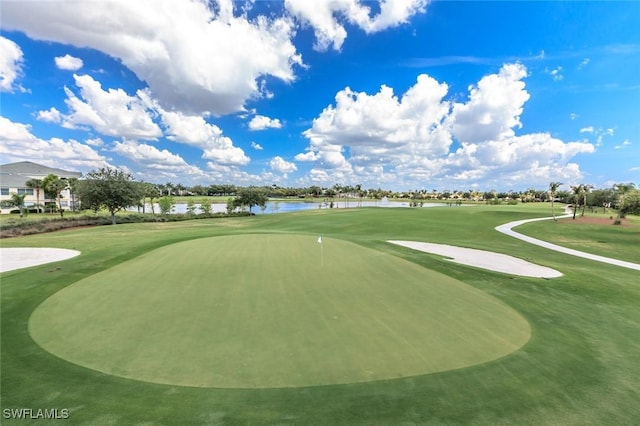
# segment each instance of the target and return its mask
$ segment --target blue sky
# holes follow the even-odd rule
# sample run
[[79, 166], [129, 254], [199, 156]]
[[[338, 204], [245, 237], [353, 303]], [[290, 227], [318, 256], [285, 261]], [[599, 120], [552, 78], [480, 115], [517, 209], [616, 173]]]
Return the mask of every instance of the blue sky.
[[306, 186], [361, 185], [366, 188], [516, 190], [547, 187], [550, 181], [608, 186], [618, 182], [640, 182], [640, 2], [473, 2], [410, 0], [377, 2], [350, 0], [312, 2], [305, 0], [231, 2], [226, 0], [207, 2], [185, 0], [115, 1], [3, 0], [0, 4], [0, 153], [2, 163], [27, 160], [84, 173], [99, 167], [118, 167], [129, 171], [138, 179], [158, 183]]

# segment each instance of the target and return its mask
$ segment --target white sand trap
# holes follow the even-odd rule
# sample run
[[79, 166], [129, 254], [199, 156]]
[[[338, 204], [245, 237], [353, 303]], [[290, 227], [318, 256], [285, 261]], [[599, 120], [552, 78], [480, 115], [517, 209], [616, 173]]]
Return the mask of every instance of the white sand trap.
[[542, 266], [511, 256], [503, 254], [481, 250], [447, 245], [421, 242], [391, 240], [387, 242], [406, 247], [423, 252], [445, 256], [451, 261], [462, 264], [481, 268], [503, 273], [527, 277], [546, 278], [554, 278], [562, 276], [562, 273], [554, 269]]
[[44, 264], [68, 259], [76, 256], [81, 253], [76, 250], [53, 248], [0, 248], [0, 273]]

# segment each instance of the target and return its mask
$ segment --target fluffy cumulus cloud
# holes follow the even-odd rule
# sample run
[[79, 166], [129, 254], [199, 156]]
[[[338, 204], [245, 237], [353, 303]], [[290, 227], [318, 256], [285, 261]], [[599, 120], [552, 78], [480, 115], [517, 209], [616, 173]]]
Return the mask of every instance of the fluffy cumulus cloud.
[[265, 75], [289, 82], [294, 79], [294, 67], [303, 63], [291, 40], [295, 32], [295, 24], [290, 17], [272, 17], [260, 16], [250, 20], [244, 11], [235, 10], [236, 4], [231, 0], [217, 0], [212, 8], [207, 1], [180, 0], [114, 0], [107, 2], [98, 1], [14, 2], [3, 3], [3, 29], [24, 31], [31, 38], [58, 42], [97, 49], [119, 60], [148, 85], [153, 95], [166, 108], [190, 112], [224, 114], [242, 110], [247, 99], [268, 95], [261, 82]]
[[20, 86], [15, 85], [16, 81], [20, 76], [22, 72], [23, 53], [20, 47], [14, 42], [4, 37], [0, 36], [0, 92], [12, 92], [16, 89], [23, 90]]
[[291, 162], [288, 162], [281, 157], [277, 156], [270, 160], [269, 165], [271, 169], [277, 172], [282, 173], [290, 173], [297, 170], [297, 168], [295, 164]]
[[313, 28], [316, 39], [315, 48], [322, 51], [331, 47], [336, 50], [340, 50], [347, 36], [344, 23], [354, 24], [369, 34], [405, 23], [414, 15], [425, 11], [427, 0], [382, 0], [379, 12], [373, 16], [370, 8], [367, 2], [356, 0], [285, 0], [285, 6], [290, 13]]
[[234, 146], [233, 141], [228, 137], [223, 135], [223, 131], [217, 126], [206, 121], [201, 115], [191, 115], [180, 112], [168, 111], [163, 108], [145, 92], [139, 92], [139, 95], [147, 107], [158, 114], [165, 128], [165, 134], [166, 138], [175, 142], [193, 146], [203, 150], [202, 158], [212, 160], [217, 163], [239, 166], [248, 164], [250, 159], [241, 148]]
[[524, 105], [530, 97], [529, 93], [525, 90], [525, 84], [523, 80], [527, 75], [526, 68], [520, 64], [507, 64], [500, 69], [499, 73], [483, 77], [476, 86], [471, 86], [468, 102], [464, 103], [455, 103], [451, 114], [452, 130], [456, 137], [463, 142], [475, 142], [509, 137], [515, 135], [515, 129], [521, 127], [520, 117]]
[[282, 127], [282, 125], [279, 119], [273, 119], [265, 116], [259, 115], [255, 115], [251, 120], [248, 125], [250, 130], [254, 131], [263, 130], [269, 128], [274, 128], [278, 129]]
[[[117, 141], [111, 151], [139, 165], [145, 170], [140, 176], [151, 179], [154, 175], [158, 179], [183, 177], [186, 181], [193, 181], [204, 176], [203, 172], [195, 166], [188, 164], [182, 157], [167, 150], [159, 150], [152, 145], [137, 142], [141, 140], [155, 141], [161, 138], [180, 144], [192, 146], [202, 150], [202, 158], [209, 160], [216, 164], [232, 166], [243, 166], [251, 162], [242, 149], [234, 145], [232, 140], [217, 126], [208, 122], [200, 115], [191, 115], [177, 111], [168, 111], [161, 107], [158, 101], [152, 98], [148, 90], [140, 90], [131, 96], [121, 89], [103, 89], [100, 83], [89, 75], [73, 75], [78, 89], [78, 94], [65, 86], [67, 98], [68, 113], [62, 113], [54, 107], [37, 112], [36, 118], [41, 121], [58, 124], [66, 128], [74, 129], [93, 130], [103, 135], [123, 139], [122, 143]], [[99, 138], [91, 138], [86, 141], [87, 145], [102, 147], [106, 144]]]
[[347, 88], [336, 94], [335, 105], [327, 106], [303, 135], [310, 141], [307, 150], [294, 158], [298, 161], [314, 163], [309, 180], [330, 183], [338, 178], [348, 182], [363, 182], [392, 185], [399, 183], [421, 185], [453, 181], [497, 186], [540, 183], [545, 185], [549, 178], [561, 178], [570, 181], [578, 180], [582, 174], [578, 166], [570, 161], [575, 155], [594, 152], [594, 145], [584, 142], [564, 142], [546, 133], [516, 134], [522, 126], [520, 118], [529, 95], [525, 87], [526, 68], [519, 64], [506, 64], [497, 73], [485, 76], [475, 85], [470, 86], [467, 102], [446, 101], [448, 86], [426, 75], [420, 75], [415, 84], [400, 97], [395, 95], [391, 88], [384, 86], [376, 94], [356, 93]]
[[54, 58], [56, 66], [60, 69], [74, 71], [76, 71], [83, 67], [83, 61], [79, 58], [74, 57], [68, 54], [64, 56]]
[[58, 124], [62, 122], [63, 115], [54, 107], [52, 107], [48, 110], [42, 110], [36, 113], [36, 118], [41, 121], [52, 123], [56, 123]]
[[0, 115], [0, 152], [4, 162], [33, 161], [49, 166], [83, 171], [87, 171], [101, 167], [111, 167], [107, 159], [89, 146], [76, 140], [63, 140], [59, 138], [52, 138], [48, 140], [41, 139], [33, 135], [29, 125], [12, 121]]
[[162, 178], [174, 179], [179, 178], [185, 182], [190, 181], [195, 178], [201, 178], [205, 176], [204, 172], [197, 167], [189, 164], [179, 155], [172, 153], [165, 149], [161, 150], [151, 145], [129, 140], [124, 140], [121, 142], [115, 142], [112, 151], [131, 160], [142, 167], [148, 175], [152, 175], [155, 179]]
[[[319, 169], [332, 169], [332, 174], [336, 174], [346, 180], [348, 176], [356, 173], [366, 180], [377, 179], [384, 175], [386, 165], [387, 170], [415, 160], [441, 156], [447, 153], [452, 142], [451, 135], [444, 125], [451, 105], [443, 99], [448, 90], [447, 86], [426, 75], [420, 75], [415, 84], [401, 97], [396, 96], [390, 87], [382, 86], [378, 93], [371, 95], [346, 88], [338, 93], [335, 98], [336, 103], [327, 107], [313, 122], [313, 126], [303, 133], [310, 141], [307, 152], [296, 155], [296, 161], [313, 161]], [[350, 155], [349, 160], [345, 156], [347, 149]]]
[[65, 102], [69, 110], [69, 114], [62, 114], [54, 108], [38, 112], [37, 118], [44, 121], [61, 123], [63, 127], [72, 129], [83, 128], [91, 128], [104, 135], [118, 137], [149, 139], [154, 139], [161, 136], [162, 132], [158, 125], [154, 123], [149, 111], [138, 96], [131, 96], [121, 89], [113, 89], [103, 90], [100, 83], [87, 75], [73, 75], [78, 91], [77, 95], [71, 89], [64, 87], [67, 98]]

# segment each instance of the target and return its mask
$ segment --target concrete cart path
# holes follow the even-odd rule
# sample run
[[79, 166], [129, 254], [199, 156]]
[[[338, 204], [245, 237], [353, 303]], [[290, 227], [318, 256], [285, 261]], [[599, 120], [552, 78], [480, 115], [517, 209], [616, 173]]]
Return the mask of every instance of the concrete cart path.
[[[544, 220], [550, 220], [554, 217], [544, 217], [510, 222], [496, 227], [495, 229], [499, 232], [532, 244], [552, 250], [571, 255], [609, 264], [640, 271], [640, 264], [616, 259], [588, 253], [568, 248], [527, 236], [512, 230], [515, 227], [526, 223]], [[556, 217], [559, 218], [572, 217], [568, 214]]]

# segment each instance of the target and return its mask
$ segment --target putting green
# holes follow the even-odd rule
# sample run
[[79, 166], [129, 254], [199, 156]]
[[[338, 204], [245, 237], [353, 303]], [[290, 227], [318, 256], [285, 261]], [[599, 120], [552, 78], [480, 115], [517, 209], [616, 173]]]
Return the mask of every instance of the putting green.
[[326, 238], [318, 245], [317, 236], [266, 234], [256, 234], [197, 239], [166, 246], [72, 284], [43, 302], [33, 313], [28, 326], [32, 337], [44, 349], [70, 362], [113, 375], [157, 383], [192, 386], [238, 388], [293, 387], [359, 382], [418, 375], [464, 367], [499, 358], [521, 347], [530, 337], [530, 327], [524, 318], [500, 301], [466, 284], [391, 255], [340, 240]]

